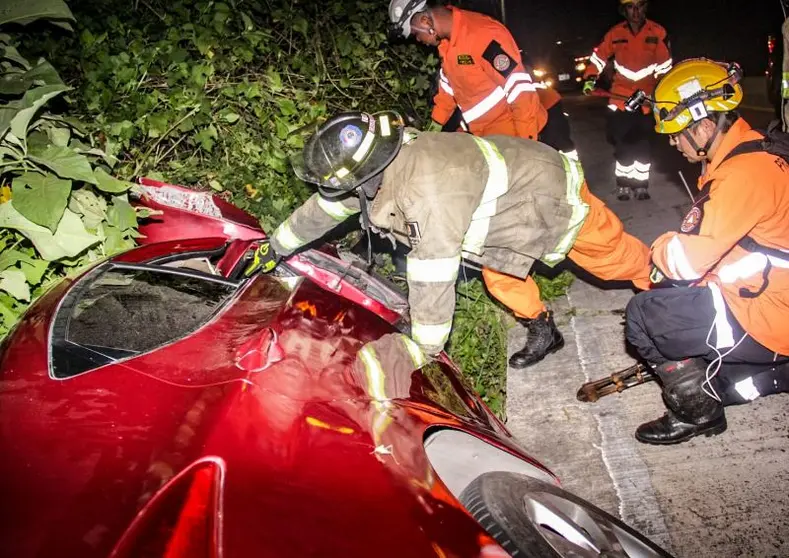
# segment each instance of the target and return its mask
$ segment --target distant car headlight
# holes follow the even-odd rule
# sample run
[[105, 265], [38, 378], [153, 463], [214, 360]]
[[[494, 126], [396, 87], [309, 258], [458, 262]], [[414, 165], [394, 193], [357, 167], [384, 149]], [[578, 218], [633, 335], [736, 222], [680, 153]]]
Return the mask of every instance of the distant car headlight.
[[545, 80], [544, 82], [547, 87], [552, 87], [553, 85], [553, 80], [547, 79], [549, 80]]
[[576, 70], [579, 71], [583, 71], [587, 68], [586, 63], [582, 62], [579, 62], [575, 67]]
[[547, 72], [543, 69], [535, 69], [533, 72], [534, 76], [538, 77], [539, 78], [543, 77]]

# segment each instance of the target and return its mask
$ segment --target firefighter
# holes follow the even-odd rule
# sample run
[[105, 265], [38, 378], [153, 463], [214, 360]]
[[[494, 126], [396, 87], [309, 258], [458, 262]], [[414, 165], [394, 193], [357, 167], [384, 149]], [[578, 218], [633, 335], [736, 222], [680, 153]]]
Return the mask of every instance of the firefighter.
[[444, 125], [451, 117], [456, 107], [461, 108], [463, 120], [473, 134], [482, 136], [498, 134], [536, 139], [547, 118], [546, 112], [540, 103], [533, 81], [522, 65], [518, 47], [506, 27], [488, 16], [450, 6], [428, 7], [426, 0], [391, 0], [389, 7], [390, 20], [396, 31], [406, 38], [413, 34], [418, 42], [437, 47], [441, 59], [440, 86], [434, 100], [432, 119], [439, 125]]
[[[506, 135], [536, 140], [542, 130], [549, 133], [545, 143], [558, 142], [554, 147], [568, 147], [561, 137], [563, 122], [569, 138], [569, 125], [566, 121], [552, 122], [550, 126], [545, 126], [548, 116], [531, 76], [524, 68], [517, 45], [505, 26], [484, 15], [451, 7], [428, 7], [425, 0], [391, 0], [389, 7], [390, 19], [396, 31], [405, 38], [413, 34], [419, 42], [438, 47], [442, 62], [432, 116], [433, 120], [445, 128], [452, 126], [479, 136]], [[523, 368], [542, 360], [549, 352], [560, 349], [564, 340], [540, 298], [539, 289], [531, 276], [516, 277], [484, 267], [482, 275], [489, 292], [512, 311], [517, 319], [529, 332], [525, 346], [510, 356], [509, 365], [515, 368]], [[552, 104], [554, 115], [559, 110], [561, 119], [566, 118], [548, 91], [540, 91]]]
[[[407, 257], [411, 336], [429, 356], [442, 351], [450, 333], [455, 304], [455, 284], [462, 257], [492, 269], [523, 279], [536, 259], [553, 266], [567, 256], [602, 279], [630, 280], [644, 289], [649, 283], [648, 247], [623, 232], [622, 224], [608, 208], [587, 190], [580, 164], [542, 144], [514, 137], [496, 136], [485, 139], [468, 134], [420, 132], [405, 128], [401, 117], [392, 111], [373, 114], [357, 112], [337, 115], [316, 129], [292, 165], [300, 179], [316, 184], [320, 189], [275, 230], [262, 268], [270, 269], [279, 257], [288, 255], [320, 237], [352, 215], [360, 214], [363, 227], [411, 247]], [[552, 320], [544, 344], [553, 344], [550, 332], [556, 330]]]
[[[636, 439], [649, 444], [677, 444], [700, 434], [715, 435], [727, 429], [723, 405], [746, 402], [763, 395], [789, 390], [786, 364], [789, 357], [789, 329], [786, 312], [789, 307], [789, 186], [789, 140], [764, 142], [762, 134], [752, 129], [735, 111], [743, 98], [737, 69], [700, 58], [679, 63], [657, 84], [653, 109], [657, 133], [668, 135], [670, 143], [689, 161], [703, 164], [694, 203], [677, 232], [668, 232], [657, 239], [651, 248], [656, 280], [689, 281], [691, 285], [659, 288], [634, 296], [626, 310], [626, 337], [643, 358], [654, 365], [662, 384], [666, 415], [637, 427]], [[766, 150], [783, 144], [783, 155]]]
[[614, 148], [617, 197], [621, 200], [629, 200], [633, 194], [637, 200], [646, 200], [650, 198], [648, 187], [651, 164], [650, 144], [651, 126], [648, 108], [631, 112], [625, 110], [624, 103], [637, 89], [651, 95], [657, 78], [668, 72], [672, 65], [667, 34], [662, 26], [646, 18], [647, 0], [619, 0], [620, 10], [627, 20], [610, 29], [591, 55], [591, 61], [584, 74], [587, 79], [583, 87], [583, 92], [588, 95], [595, 87], [596, 79], [609, 63], [613, 65], [613, 77], [608, 105], [607, 138]]

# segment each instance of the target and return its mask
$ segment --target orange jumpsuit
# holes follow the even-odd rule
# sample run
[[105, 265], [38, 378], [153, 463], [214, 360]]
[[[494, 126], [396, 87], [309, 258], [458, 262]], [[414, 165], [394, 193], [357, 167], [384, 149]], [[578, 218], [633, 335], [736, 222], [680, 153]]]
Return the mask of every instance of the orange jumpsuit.
[[506, 135], [535, 139], [547, 120], [547, 114], [540, 102], [531, 77], [523, 67], [517, 45], [506, 27], [486, 15], [451, 7], [453, 18], [451, 38], [440, 43], [438, 48], [441, 59], [440, 88], [434, 99], [433, 120], [444, 125], [458, 106], [471, 133], [481, 136], [490, 135]]
[[[723, 159], [739, 144], [763, 137], [740, 118], [729, 131], [700, 179], [698, 200], [683, 221], [680, 232], [669, 232], [658, 238], [652, 246], [652, 258], [656, 266], [670, 279], [698, 281], [698, 285], [707, 285], [717, 294], [716, 321], [719, 332], [729, 330], [723, 303], [746, 332], [761, 345], [781, 355], [789, 355], [789, 322], [786, 318], [789, 307], [789, 219], [789, 164], [779, 157], [763, 152], [736, 155], [723, 163]], [[787, 254], [786, 258], [741, 247], [739, 243], [745, 237], [750, 237], [758, 244]]]

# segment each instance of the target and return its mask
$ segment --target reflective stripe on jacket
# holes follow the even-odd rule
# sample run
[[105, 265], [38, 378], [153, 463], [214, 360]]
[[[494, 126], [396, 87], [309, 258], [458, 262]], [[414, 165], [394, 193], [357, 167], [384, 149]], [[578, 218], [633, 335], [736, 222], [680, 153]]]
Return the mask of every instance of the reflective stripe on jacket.
[[493, 133], [535, 139], [547, 120], [547, 115], [538, 98], [533, 81], [521, 62], [519, 50], [509, 31], [500, 23], [485, 15], [450, 7], [453, 13], [453, 27], [451, 39], [442, 41], [438, 48], [442, 63], [439, 82], [439, 89], [434, 99], [433, 120], [441, 124], [446, 123], [457, 105], [461, 109], [464, 121], [468, 124], [471, 133], [484, 136]]
[[[450, 333], [455, 304], [455, 285], [461, 258], [465, 257], [485, 266], [514, 276], [526, 277], [534, 260], [541, 259], [551, 265], [561, 260], [572, 245], [588, 210], [578, 194], [584, 179], [579, 164], [540, 143], [513, 137], [499, 136], [481, 138], [467, 134], [421, 133], [403, 148], [384, 173], [382, 186], [370, 206], [370, 221], [379, 232], [389, 233], [412, 248], [406, 259], [412, 336], [429, 355], [442, 349]], [[286, 229], [305, 242], [319, 238], [337, 224], [336, 219], [322, 208], [316, 193], [278, 229], [272, 239], [274, 249], [285, 256], [293, 251], [282, 246], [278, 232]], [[345, 207], [358, 210], [359, 205], [355, 195], [340, 200]]]
[[[653, 263], [670, 279], [689, 280], [710, 285], [718, 303], [719, 316], [718, 339], [726, 337], [726, 320], [723, 302], [743, 328], [761, 344], [780, 354], [789, 354], [789, 321], [785, 318], [789, 305], [789, 210], [789, 165], [782, 158], [762, 152], [744, 154], [722, 161], [740, 143], [761, 138], [761, 134], [752, 129], [743, 119], [739, 119], [727, 133], [703, 176], [699, 180], [700, 193], [697, 202], [684, 219], [679, 232], [666, 233], [656, 240], [652, 248]], [[748, 250], [739, 245], [746, 236], [771, 250], [767, 254], [758, 249]], [[751, 296], [765, 286], [759, 296]], [[785, 252], [786, 258], [776, 256]]]
[[[627, 22], [620, 23], [609, 30], [601, 42], [594, 50], [584, 76], [589, 77], [599, 75], [610, 60], [613, 65], [614, 75], [610, 93], [627, 98], [638, 89], [644, 90], [648, 95], [652, 94], [658, 78], [669, 71], [673, 64], [670, 53], [666, 31], [663, 27], [648, 19], [637, 34], [633, 34]], [[624, 99], [610, 98], [612, 109], [624, 110]], [[645, 114], [649, 110], [644, 108]]]

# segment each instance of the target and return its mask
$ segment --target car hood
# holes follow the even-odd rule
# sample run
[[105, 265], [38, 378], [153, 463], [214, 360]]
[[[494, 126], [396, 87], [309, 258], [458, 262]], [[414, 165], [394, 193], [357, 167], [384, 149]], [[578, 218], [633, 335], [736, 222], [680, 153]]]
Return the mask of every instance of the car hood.
[[15, 457], [0, 464], [0, 490], [4, 495], [5, 520], [0, 523], [0, 540], [9, 541], [3, 553], [16, 556], [106, 556], [122, 536], [155, 541], [156, 522], [134, 527], [150, 504], [167, 491], [175, 478], [198, 460], [212, 458], [224, 471], [216, 479], [219, 503], [207, 510], [224, 534], [224, 556], [473, 555], [487, 537], [445, 489], [429, 465], [423, 447], [423, 433], [431, 426], [470, 427], [493, 432], [500, 427], [443, 362], [398, 379], [401, 397], [383, 402], [369, 396], [350, 370], [360, 346], [395, 330], [385, 320], [305, 280], [282, 281], [264, 275], [248, 283], [222, 313], [191, 336], [154, 351], [59, 382], [47, 374], [46, 347], [48, 324], [67, 283], [46, 295], [26, 316], [3, 353], [0, 389], [0, 453]]

